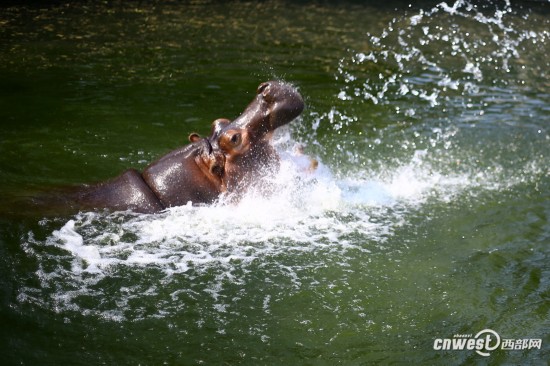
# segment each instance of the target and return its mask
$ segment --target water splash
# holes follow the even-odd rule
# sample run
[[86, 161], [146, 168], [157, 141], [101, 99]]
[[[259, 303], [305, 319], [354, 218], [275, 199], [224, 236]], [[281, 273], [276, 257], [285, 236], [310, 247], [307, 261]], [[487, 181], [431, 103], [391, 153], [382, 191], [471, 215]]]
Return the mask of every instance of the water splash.
[[[136, 215], [129, 213], [80, 213], [59, 227], [56, 222], [44, 221], [43, 225], [50, 233], [43, 239], [31, 233], [26, 237], [24, 248], [37, 262], [36, 276], [40, 286], [20, 288], [19, 301], [35, 303], [58, 312], [74, 311], [111, 320], [138, 319], [169, 316], [180, 311], [184, 304], [208, 297], [215, 312], [223, 313], [231, 300], [224, 297], [226, 288], [244, 284], [259, 273], [270, 283], [280, 284], [282, 291], [298, 291], [307, 271], [314, 272], [331, 261], [341, 267], [349, 266], [357, 252], [364, 254], [381, 250], [397, 229], [410, 222], [427, 203], [475, 199], [477, 195], [505, 190], [517, 185], [539, 180], [549, 176], [547, 149], [550, 138], [546, 127], [539, 121], [525, 122], [525, 113], [539, 112], [544, 116], [547, 103], [537, 94], [515, 95], [514, 77], [524, 71], [520, 61], [527, 55], [520, 51], [524, 42], [547, 43], [549, 33], [518, 30], [529, 28], [513, 26], [510, 4], [491, 10], [477, 8], [463, 0], [450, 5], [442, 3], [431, 9], [393, 20], [379, 36], [369, 35], [370, 49], [339, 60], [334, 102], [327, 110], [313, 108], [302, 122], [311, 124], [310, 147], [324, 148], [317, 132], [328, 126], [329, 133], [346, 136], [346, 142], [338, 141], [327, 150], [345, 165], [326, 167], [321, 157], [319, 167], [312, 173], [307, 172], [309, 159], [293, 150], [294, 141], [287, 128], [281, 131], [275, 142], [282, 156], [282, 168], [273, 178], [274, 194], [267, 196], [251, 190], [237, 205], [187, 206], [173, 208], [157, 215]], [[384, 115], [391, 121], [369, 133], [350, 135], [351, 127], [367, 125], [363, 109], [346, 109], [347, 103], [370, 107], [374, 104], [390, 106], [396, 113]], [[508, 129], [474, 128], [482, 116], [484, 125], [506, 125]], [[402, 127], [402, 117], [421, 122]], [[264, 308], [268, 306], [272, 295], [268, 294], [263, 300]]]
[[[427, 151], [418, 149], [410, 162], [391, 171], [337, 178], [322, 162], [314, 173], [304, 172], [305, 157], [292, 150], [281, 151], [282, 167], [273, 180], [274, 194], [269, 196], [255, 191], [250, 192], [235, 206], [221, 202], [211, 206], [185, 206], [172, 208], [155, 215], [141, 215], [129, 213], [80, 213], [55, 230], [44, 240], [38, 240], [30, 232], [25, 245], [26, 253], [38, 259], [40, 288], [22, 288], [19, 301], [34, 302], [59, 312], [74, 311], [117, 321], [127, 319], [168, 316], [179, 307], [181, 291], [199, 291], [184, 287], [202, 283], [201, 294], [207, 294], [216, 305], [224, 306], [219, 298], [228, 284], [245, 283], [253, 268], [277, 264], [277, 269], [267, 273], [274, 276], [283, 274], [296, 288], [300, 288], [300, 272], [305, 268], [322, 268], [328, 260], [336, 260], [345, 265], [356, 251], [367, 253], [382, 245], [407, 220], [409, 215], [431, 199], [450, 201], [474, 193], [473, 188], [496, 189], [500, 187], [484, 178], [465, 174], [446, 174], [437, 170], [431, 163]], [[132, 299], [145, 297], [153, 303], [163, 302], [163, 306], [147, 312], [132, 306]], [[283, 266], [285, 256], [299, 257], [314, 256], [305, 263], [292, 266]], [[137, 285], [132, 279], [138, 274], [142, 277]], [[45, 220], [42, 225], [47, 227], [52, 224]]]
[[[393, 19], [380, 35], [368, 35], [369, 45], [367, 51], [360, 51], [340, 60], [336, 79], [344, 81], [345, 85], [337, 94], [339, 99], [348, 101], [359, 97], [377, 104], [389, 104], [404, 98], [434, 107], [454, 96], [466, 97], [479, 94], [482, 80], [492, 80], [485, 85], [507, 86], [518, 83], [517, 74], [525, 71], [526, 44], [537, 44], [543, 47], [548, 44], [550, 33], [546, 31], [534, 31], [516, 25], [520, 22], [525, 23], [527, 17], [521, 18], [513, 12], [509, 0], [502, 5], [475, 5], [467, 1], [457, 0], [450, 6], [445, 1], [426, 11], [422, 10], [412, 16]], [[542, 62], [545, 56], [542, 49], [537, 56]]]

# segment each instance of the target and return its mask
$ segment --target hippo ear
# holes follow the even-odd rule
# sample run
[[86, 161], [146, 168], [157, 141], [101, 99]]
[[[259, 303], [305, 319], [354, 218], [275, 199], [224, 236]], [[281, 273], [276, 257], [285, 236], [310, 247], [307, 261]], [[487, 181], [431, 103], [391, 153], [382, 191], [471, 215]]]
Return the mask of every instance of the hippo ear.
[[189, 141], [191, 142], [195, 142], [201, 139], [200, 135], [196, 133], [191, 133], [189, 136]]

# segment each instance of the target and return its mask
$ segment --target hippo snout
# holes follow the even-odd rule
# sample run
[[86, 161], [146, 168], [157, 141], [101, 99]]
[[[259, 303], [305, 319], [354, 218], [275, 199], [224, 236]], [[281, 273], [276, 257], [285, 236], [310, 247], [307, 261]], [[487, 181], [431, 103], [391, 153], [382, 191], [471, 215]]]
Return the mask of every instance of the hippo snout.
[[223, 124], [221, 128], [213, 128], [213, 133], [210, 139], [212, 140], [221, 137], [225, 131], [239, 129], [246, 132], [253, 140], [258, 141], [277, 128], [289, 123], [301, 114], [304, 108], [304, 103], [302, 98], [297, 89], [290, 84], [278, 81], [268, 81], [259, 85], [256, 96], [239, 117], [229, 124]]
[[265, 102], [267, 102], [270, 116], [270, 130], [274, 130], [279, 127], [288, 123], [300, 115], [304, 108], [304, 103], [302, 98], [296, 88], [291, 85], [277, 81], [270, 81], [261, 84], [258, 88], [258, 94], [262, 96]]
[[300, 95], [296, 89], [292, 85], [278, 81], [268, 81], [260, 84], [257, 90], [257, 94], [261, 96], [268, 104], [285, 101], [285, 103], [292, 104], [303, 109], [303, 101]]

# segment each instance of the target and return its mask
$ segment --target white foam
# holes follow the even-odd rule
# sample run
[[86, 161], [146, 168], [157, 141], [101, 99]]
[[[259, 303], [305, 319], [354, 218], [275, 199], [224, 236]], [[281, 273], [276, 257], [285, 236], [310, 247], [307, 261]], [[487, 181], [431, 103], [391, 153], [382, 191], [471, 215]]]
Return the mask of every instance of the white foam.
[[[494, 188], [486, 176], [478, 177], [475, 172], [448, 175], [435, 169], [430, 162], [430, 151], [416, 150], [409, 160], [390, 170], [337, 177], [320, 160], [316, 170], [311, 171], [311, 159], [287, 145], [281, 152], [281, 169], [272, 179], [273, 193], [269, 195], [252, 190], [237, 204], [218, 203], [210, 206], [184, 206], [171, 208], [159, 214], [147, 215], [124, 213], [80, 213], [56, 230], [42, 243], [29, 234], [29, 246], [60, 248], [69, 255], [52, 254], [43, 256], [34, 250], [41, 266], [37, 272], [44, 289], [54, 289], [53, 294], [47, 296], [34, 289], [21, 292], [20, 301], [50, 302], [48, 306], [60, 311], [69, 310], [92, 314], [117, 321], [130, 317], [137, 318], [145, 316], [133, 309], [128, 299], [145, 296], [159, 296], [158, 282], [168, 287], [180, 274], [192, 278], [214, 272], [216, 278], [209, 278], [208, 294], [216, 301], [225, 282], [239, 283], [247, 273], [247, 268], [255, 263], [269, 263], [271, 258], [288, 255], [330, 252], [332, 256], [346, 258], [350, 251], [370, 252], [371, 248], [366, 243], [382, 244], [406, 219], [407, 211], [416, 209], [433, 197], [447, 202], [471, 188], [486, 184], [488, 189]], [[78, 299], [84, 297], [96, 299], [103, 298], [105, 289], [98, 288], [99, 281], [122, 277], [128, 271], [153, 270], [159, 278], [149, 283], [145, 277], [142, 285], [122, 286], [109, 295], [115, 300], [116, 308], [82, 307]], [[294, 268], [275, 261], [279, 272], [283, 274], [299, 289], [301, 281]], [[173, 293], [174, 300], [163, 298], [165, 311], [180, 295]], [[160, 312], [149, 316], [164, 316]], [[135, 311], [132, 315], [124, 314], [128, 311]], [[264, 306], [270, 306], [267, 297]]]
[[61, 247], [72, 253], [76, 257], [85, 261], [80, 265], [74, 265], [73, 270], [77, 272], [83, 270], [86, 266], [86, 271], [93, 272], [98, 271], [98, 265], [101, 261], [101, 256], [98, 247], [94, 245], [85, 245], [83, 237], [75, 231], [75, 220], [70, 220], [58, 231], [54, 231], [52, 234], [52, 240], [61, 242]]
[[[67, 250], [77, 259], [73, 264], [74, 273], [103, 271], [117, 263], [129, 266], [157, 265], [166, 269], [167, 273], [185, 272], [192, 268], [216, 264], [226, 264], [232, 261], [249, 262], [264, 255], [287, 249], [276, 245], [283, 240], [292, 243], [293, 250], [308, 250], [321, 243], [339, 244], [341, 237], [357, 232], [375, 239], [391, 230], [391, 218], [383, 223], [369, 222], [370, 215], [375, 214], [377, 208], [389, 208], [396, 205], [419, 205], [434, 190], [448, 190], [443, 194], [452, 195], [472, 182], [468, 177], [450, 177], [434, 171], [424, 160], [426, 151], [417, 151], [411, 161], [397, 169], [390, 176], [350, 177], [336, 179], [327, 167], [320, 163], [315, 171], [308, 171], [311, 160], [308, 156], [283, 151], [281, 168], [273, 180], [274, 192], [268, 196], [252, 189], [238, 204], [219, 203], [211, 206], [186, 206], [171, 208], [158, 215], [132, 215], [118, 224], [110, 224], [106, 233], [96, 221], [109, 222], [111, 218], [92, 213], [81, 214], [69, 221], [59, 231], [54, 231], [48, 242]], [[356, 217], [354, 221], [344, 221], [334, 214]], [[124, 239], [125, 235], [133, 239]]]

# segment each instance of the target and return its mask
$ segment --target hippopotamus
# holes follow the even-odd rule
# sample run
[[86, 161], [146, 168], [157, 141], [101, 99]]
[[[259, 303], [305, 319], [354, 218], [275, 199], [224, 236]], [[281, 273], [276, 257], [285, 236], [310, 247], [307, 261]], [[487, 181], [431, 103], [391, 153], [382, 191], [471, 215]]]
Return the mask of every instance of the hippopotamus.
[[188, 204], [211, 204], [223, 194], [235, 198], [241, 196], [248, 186], [261, 179], [263, 174], [278, 166], [279, 158], [271, 143], [271, 136], [277, 128], [289, 123], [302, 113], [304, 106], [303, 99], [297, 90], [289, 84], [278, 81], [263, 82], [259, 87], [255, 97], [242, 114], [232, 121], [222, 118], [215, 120], [212, 124], [210, 137], [202, 137], [193, 132], [189, 137], [190, 144], [170, 152], [149, 165], [141, 173], [134, 169], [130, 169], [113, 179], [93, 185], [79, 188], [66, 199], [72, 207], [80, 209], [106, 209], [114, 211], [124, 211], [129, 210], [141, 213], [155, 213], [170, 207]]

